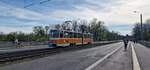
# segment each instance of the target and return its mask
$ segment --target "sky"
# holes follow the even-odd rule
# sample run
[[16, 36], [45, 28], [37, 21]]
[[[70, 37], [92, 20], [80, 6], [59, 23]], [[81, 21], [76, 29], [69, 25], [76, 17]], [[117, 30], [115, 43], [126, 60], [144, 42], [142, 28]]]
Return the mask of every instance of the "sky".
[[[150, 5], [150, 0], [51, 0], [47, 2], [41, 4], [39, 3], [47, 0], [0, 0], [0, 32], [9, 33], [9, 32], [20, 31], [27, 33], [33, 32], [32, 31], [33, 26], [48, 26], [52, 24], [61, 24], [63, 21], [68, 20], [80, 19], [84, 19], [88, 21], [93, 20], [91, 19], [96, 18], [100, 20], [105, 22], [105, 26], [111, 31], [115, 31], [118, 32], [123, 35], [130, 34], [132, 34], [132, 30], [133, 26], [136, 22], [139, 22], [139, 14], [142, 13], [143, 15], [143, 19], [144, 21], [149, 18], [150, 18], [150, 11], [149, 13]], [[32, 4], [34, 4], [33, 6], [27, 7], [25, 7]], [[133, 11], [138, 11], [138, 13], [134, 13]]]

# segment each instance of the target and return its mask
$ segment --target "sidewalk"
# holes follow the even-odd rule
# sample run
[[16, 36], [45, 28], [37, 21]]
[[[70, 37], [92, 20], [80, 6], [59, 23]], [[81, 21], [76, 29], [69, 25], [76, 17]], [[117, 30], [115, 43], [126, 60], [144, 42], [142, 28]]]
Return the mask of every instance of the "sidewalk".
[[36, 46], [26, 46], [18, 48], [14, 47], [4, 48], [0, 48], [0, 53], [12, 52], [17, 51], [32, 50], [35, 49], [41, 49], [48, 48], [48, 45], [40, 45]]
[[139, 62], [142, 69], [143, 70], [150, 70], [150, 48], [147, 47], [140, 44], [135, 44], [135, 51], [136, 51]]

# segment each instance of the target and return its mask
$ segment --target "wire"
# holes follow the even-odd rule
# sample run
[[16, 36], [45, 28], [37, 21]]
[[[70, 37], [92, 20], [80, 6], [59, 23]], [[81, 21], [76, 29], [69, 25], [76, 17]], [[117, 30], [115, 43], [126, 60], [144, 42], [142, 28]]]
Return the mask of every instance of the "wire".
[[[34, 3], [30, 3], [32, 4], [29, 4], [23, 7], [26, 8], [30, 7], [36, 4]], [[50, 1], [52, 0], [46, 0], [39, 2], [39, 4], [42, 4]]]
[[52, 0], [44, 0], [46, 1], [41, 1], [40, 4], [42, 4], [50, 1]]
[[29, 4], [23, 7], [26, 8], [27, 8], [36, 4], [32, 3], [30, 4]]

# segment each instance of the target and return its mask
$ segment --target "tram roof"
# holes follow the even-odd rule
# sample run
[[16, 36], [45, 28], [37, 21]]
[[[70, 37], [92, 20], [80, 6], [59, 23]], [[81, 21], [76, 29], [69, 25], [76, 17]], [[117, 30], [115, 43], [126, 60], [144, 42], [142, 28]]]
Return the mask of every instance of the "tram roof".
[[[72, 31], [62, 30], [52, 29], [50, 30], [54, 30], [61, 31], [71, 33], [76, 33], [83, 34], [81, 33], [83, 32], [78, 32]], [[90, 34], [93, 35], [91, 33], [83, 33], [84, 34]]]

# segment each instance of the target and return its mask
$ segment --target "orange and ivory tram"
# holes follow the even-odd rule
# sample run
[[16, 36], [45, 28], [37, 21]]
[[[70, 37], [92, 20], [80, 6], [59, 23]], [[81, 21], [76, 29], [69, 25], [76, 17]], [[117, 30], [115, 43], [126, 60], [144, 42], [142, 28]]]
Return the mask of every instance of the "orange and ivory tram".
[[[83, 33], [83, 34], [79, 32], [66, 31], [62, 30], [50, 30], [49, 33], [49, 40], [48, 45], [49, 47], [64, 46], [80, 45], [83, 44], [81, 43], [86, 44], [91, 44], [92, 42], [92, 34], [88, 33]], [[82, 35], [83, 37], [83, 42], [82, 41]]]

